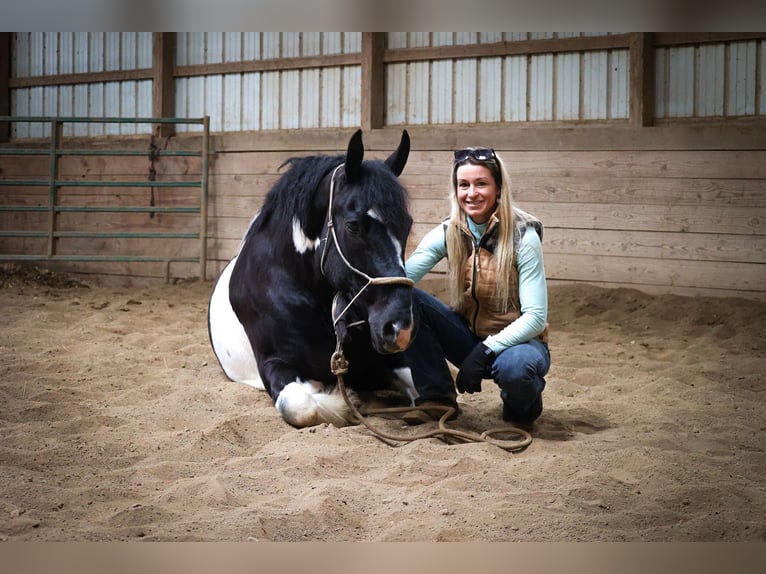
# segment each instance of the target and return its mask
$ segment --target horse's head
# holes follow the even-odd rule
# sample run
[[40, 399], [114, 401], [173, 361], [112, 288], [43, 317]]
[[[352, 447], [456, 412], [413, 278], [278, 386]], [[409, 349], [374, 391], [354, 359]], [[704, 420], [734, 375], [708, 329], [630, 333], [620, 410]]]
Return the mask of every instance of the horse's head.
[[412, 282], [407, 279], [404, 267], [404, 251], [412, 223], [408, 209], [407, 194], [398, 179], [406, 163], [410, 147], [409, 135], [404, 131], [398, 148], [385, 160], [363, 160], [364, 152], [361, 134], [359, 129], [350, 140], [344, 165], [334, 173], [331, 187], [329, 211], [333, 228], [328, 232], [321, 262], [323, 273], [338, 294], [343, 307], [336, 310], [336, 316], [344, 313], [347, 304], [348, 317], [341, 319], [360, 318], [368, 322], [373, 346], [380, 353], [400, 352], [408, 347], [414, 334], [415, 325], [412, 309]]

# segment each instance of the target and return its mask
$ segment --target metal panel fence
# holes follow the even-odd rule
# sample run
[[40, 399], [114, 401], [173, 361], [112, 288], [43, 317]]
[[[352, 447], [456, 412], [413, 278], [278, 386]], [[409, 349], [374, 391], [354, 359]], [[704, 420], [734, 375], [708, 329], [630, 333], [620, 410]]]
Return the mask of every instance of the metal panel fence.
[[[18, 254], [0, 253], [0, 260], [110, 262], [165, 262], [165, 278], [169, 280], [169, 267], [172, 262], [199, 263], [199, 277], [204, 280], [206, 273], [208, 181], [209, 117], [196, 118], [30, 117], [0, 116], [0, 122], [48, 122], [50, 126], [50, 146], [46, 149], [0, 148], [0, 156], [48, 156], [49, 166], [47, 179], [0, 179], [0, 187], [40, 187], [49, 189], [47, 205], [0, 205], [0, 212], [46, 212], [48, 223], [46, 231], [22, 229], [12, 230], [0, 230], [0, 237], [47, 238], [46, 253], [22, 253]], [[63, 147], [64, 124], [79, 124], [92, 122], [122, 124], [193, 124], [202, 126], [202, 145], [200, 151], [178, 150], [155, 150], [156, 157], [169, 156], [201, 157], [200, 176], [198, 180], [175, 181], [156, 181], [60, 179], [59, 160], [65, 156], [147, 156], [147, 151], [132, 149], [71, 149]], [[57, 228], [57, 215], [64, 213], [164, 213], [199, 214], [198, 231], [191, 232], [115, 231], [63, 231]], [[60, 189], [73, 188], [199, 188], [199, 206], [105, 206], [61, 205], [59, 201]], [[56, 241], [63, 238], [86, 238], [195, 239], [199, 240], [199, 254], [195, 258], [170, 255], [107, 255], [95, 253], [60, 254], [56, 253]]]

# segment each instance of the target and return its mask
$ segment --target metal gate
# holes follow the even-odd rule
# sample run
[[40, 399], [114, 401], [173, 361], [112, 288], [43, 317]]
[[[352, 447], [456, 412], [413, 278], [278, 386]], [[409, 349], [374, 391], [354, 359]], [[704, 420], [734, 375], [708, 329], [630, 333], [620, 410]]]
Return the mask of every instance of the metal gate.
[[[37, 122], [50, 123], [50, 144], [48, 148], [29, 149], [0, 147], [0, 156], [49, 156], [49, 167], [47, 179], [0, 179], [0, 186], [41, 187], [48, 189], [47, 206], [17, 205], [0, 205], [0, 212], [47, 212], [47, 231], [31, 230], [0, 230], [0, 237], [47, 237], [47, 249], [45, 253], [0, 254], [0, 261], [78, 261], [165, 262], [165, 280], [169, 279], [171, 262], [199, 262], [199, 279], [204, 280], [206, 276], [208, 178], [209, 117], [195, 118], [127, 118], [65, 117], [28, 117], [0, 116], [0, 122]], [[202, 124], [202, 143], [200, 151], [180, 150], [153, 150], [154, 157], [173, 156], [201, 157], [200, 176], [198, 180], [186, 181], [65, 180], [59, 178], [59, 160], [64, 156], [146, 156], [148, 151], [137, 149], [71, 149], [63, 147], [63, 126], [67, 123], [167, 124]], [[199, 213], [199, 224], [197, 230], [188, 232], [64, 231], [57, 229], [57, 215], [64, 212], [157, 213]], [[162, 188], [199, 188], [199, 206], [100, 206], [60, 205], [58, 200], [61, 190], [68, 187], [131, 188]], [[199, 254], [195, 257], [149, 255], [56, 254], [56, 239], [73, 237], [95, 238], [199, 239]]]

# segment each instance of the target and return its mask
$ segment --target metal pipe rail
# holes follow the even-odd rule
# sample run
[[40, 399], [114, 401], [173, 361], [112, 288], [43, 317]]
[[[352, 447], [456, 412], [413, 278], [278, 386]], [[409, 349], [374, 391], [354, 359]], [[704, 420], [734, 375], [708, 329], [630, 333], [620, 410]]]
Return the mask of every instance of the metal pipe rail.
[[[199, 262], [199, 279], [206, 279], [209, 129], [209, 117], [193, 118], [46, 117], [0, 116], [0, 122], [42, 122], [51, 124], [50, 144], [47, 149], [0, 148], [0, 157], [15, 156], [49, 156], [49, 171], [47, 179], [0, 179], [0, 191], [7, 186], [48, 188], [48, 206], [0, 205], [0, 212], [48, 212], [48, 231], [12, 230], [0, 230], [0, 237], [47, 237], [47, 250], [45, 254], [12, 254], [0, 253], [0, 260], [40, 261], [165, 262], [165, 279], [169, 279], [170, 262]], [[202, 145], [200, 151], [170, 150], [158, 150], [155, 157], [201, 157], [201, 178], [193, 181], [159, 181], [89, 180], [83, 181], [58, 179], [59, 158], [67, 156], [147, 156], [147, 151], [131, 149], [65, 149], [61, 147], [63, 140], [63, 125], [66, 123], [192, 124], [202, 125]], [[62, 212], [105, 213], [196, 213], [200, 215], [199, 231], [195, 233], [183, 232], [113, 232], [63, 231], [56, 229], [57, 214]], [[58, 190], [69, 187], [164, 188], [200, 188], [200, 207], [62, 206], [58, 204]], [[56, 253], [56, 239], [76, 237], [90, 238], [199, 239], [199, 253], [198, 257], [184, 257], [153, 255], [106, 255], [90, 254], [64, 255]]]

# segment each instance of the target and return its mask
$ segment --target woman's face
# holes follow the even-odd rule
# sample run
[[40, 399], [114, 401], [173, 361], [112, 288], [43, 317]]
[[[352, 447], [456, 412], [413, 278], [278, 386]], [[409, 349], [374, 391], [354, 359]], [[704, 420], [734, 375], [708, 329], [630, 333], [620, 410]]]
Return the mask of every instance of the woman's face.
[[499, 190], [487, 166], [467, 163], [458, 167], [456, 172], [457, 194], [458, 203], [466, 214], [476, 223], [482, 224], [487, 222], [495, 209], [499, 194]]

